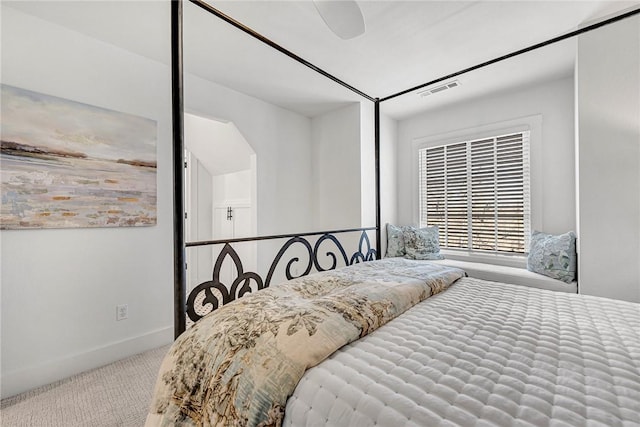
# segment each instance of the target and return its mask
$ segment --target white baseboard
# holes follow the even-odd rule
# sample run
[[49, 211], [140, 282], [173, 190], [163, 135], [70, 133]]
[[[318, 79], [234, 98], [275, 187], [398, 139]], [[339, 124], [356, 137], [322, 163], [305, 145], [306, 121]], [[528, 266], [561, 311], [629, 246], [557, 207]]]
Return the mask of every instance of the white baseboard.
[[5, 373], [0, 380], [1, 397], [6, 398], [71, 376], [89, 370], [100, 367], [124, 358], [155, 348], [171, 343], [173, 339], [173, 327], [166, 327], [135, 337], [93, 349], [61, 359], [51, 361], [27, 368]]

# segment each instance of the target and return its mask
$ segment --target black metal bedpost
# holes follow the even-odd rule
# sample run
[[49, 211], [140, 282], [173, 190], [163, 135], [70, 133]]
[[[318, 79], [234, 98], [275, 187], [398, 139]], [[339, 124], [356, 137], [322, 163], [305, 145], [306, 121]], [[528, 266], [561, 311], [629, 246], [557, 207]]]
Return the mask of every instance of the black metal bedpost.
[[185, 247], [184, 224], [184, 169], [183, 165], [184, 161], [183, 104], [183, 53], [182, 49], [183, 39], [182, 0], [171, 0], [171, 63], [172, 85], [172, 117], [173, 139], [173, 191], [174, 213], [173, 218], [174, 240], [174, 337], [177, 338], [186, 328], [186, 316], [185, 312], [186, 302]]
[[381, 240], [381, 223], [380, 182], [380, 105], [380, 101], [378, 97], [374, 101], [374, 123], [375, 157], [375, 182], [376, 214], [376, 259], [381, 259], [382, 255]]

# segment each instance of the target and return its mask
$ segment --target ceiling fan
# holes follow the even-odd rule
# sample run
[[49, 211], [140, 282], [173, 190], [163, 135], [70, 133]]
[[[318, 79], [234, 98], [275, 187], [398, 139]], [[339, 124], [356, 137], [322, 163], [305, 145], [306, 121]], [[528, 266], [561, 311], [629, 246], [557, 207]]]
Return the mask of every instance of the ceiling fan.
[[346, 40], [354, 38], [364, 33], [365, 29], [365, 25], [364, 18], [359, 6], [355, 0], [313, 0], [315, 7], [329, 29], [342, 39]]

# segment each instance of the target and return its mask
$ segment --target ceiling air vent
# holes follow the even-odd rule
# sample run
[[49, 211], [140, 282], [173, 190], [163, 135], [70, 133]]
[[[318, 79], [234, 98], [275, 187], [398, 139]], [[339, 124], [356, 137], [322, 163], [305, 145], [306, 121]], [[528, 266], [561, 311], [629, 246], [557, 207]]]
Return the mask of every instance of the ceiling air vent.
[[424, 97], [440, 92], [453, 88], [460, 86], [460, 82], [458, 80], [454, 80], [436, 87], [431, 88], [418, 92], [418, 96]]

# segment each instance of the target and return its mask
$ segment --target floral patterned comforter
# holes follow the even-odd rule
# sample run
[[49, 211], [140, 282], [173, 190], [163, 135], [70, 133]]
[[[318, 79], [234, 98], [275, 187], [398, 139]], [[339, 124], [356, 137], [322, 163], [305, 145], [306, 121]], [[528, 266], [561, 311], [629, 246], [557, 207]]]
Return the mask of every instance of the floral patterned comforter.
[[339, 348], [368, 334], [421, 301], [444, 290], [465, 273], [461, 270], [432, 263], [393, 258], [365, 263], [295, 279], [242, 298], [206, 316], [178, 338], [163, 361], [145, 426], [280, 426], [287, 399], [306, 370], [318, 364]]

